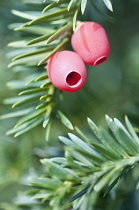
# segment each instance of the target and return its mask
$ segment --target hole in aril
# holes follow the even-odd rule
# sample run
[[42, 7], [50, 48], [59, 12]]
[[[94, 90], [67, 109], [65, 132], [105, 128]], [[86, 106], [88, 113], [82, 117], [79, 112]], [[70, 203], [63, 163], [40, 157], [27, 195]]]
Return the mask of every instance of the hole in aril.
[[78, 73], [74, 71], [73, 71], [69, 73], [66, 78], [66, 83], [70, 86], [74, 86], [78, 84], [79, 83], [81, 79], [81, 75]]
[[103, 56], [101, 57], [94, 62], [94, 65], [98, 65], [106, 61], [107, 60], [107, 56]]

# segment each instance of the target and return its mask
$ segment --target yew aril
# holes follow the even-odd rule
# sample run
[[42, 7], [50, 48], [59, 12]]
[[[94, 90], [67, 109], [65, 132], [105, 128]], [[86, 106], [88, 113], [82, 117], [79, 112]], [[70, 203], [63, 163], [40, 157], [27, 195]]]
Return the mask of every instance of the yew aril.
[[87, 73], [86, 75], [86, 68], [84, 63], [80, 56], [76, 53], [72, 51], [65, 50], [65, 51], [58, 52], [53, 55], [49, 60], [48, 62], [47, 69], [48, 76], [53, 85], [59, 89], [65, 91], [70, 92], [74, 92], [79, 90], [85, 85]]
[[84, 23], [77, 29], [72, 36], [71, 41], [72, 46], [75, 52], [77, 52], [81, 57], [86, 64], [96, 66], [94, 65], [98, 65], [104, 62], [108, 59], [108, 57], [110, 54], [110, 46], [107, 34], [105, 30], [100, 24], [93, 22], [86, 22]]

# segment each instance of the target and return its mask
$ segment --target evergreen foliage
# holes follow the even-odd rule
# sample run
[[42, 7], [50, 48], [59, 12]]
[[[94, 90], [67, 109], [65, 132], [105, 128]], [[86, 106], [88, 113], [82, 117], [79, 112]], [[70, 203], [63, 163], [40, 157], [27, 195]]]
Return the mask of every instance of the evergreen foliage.
[[[63, 209], [61, 210], [72, 209], [89, 210], [103, 208], [99, 202], [99, 199], [109, 200], [109, 203], [105, 202], [105, 209], [111, 209], [113, 205], [114, 207], [120, 184], [119, 183], [121, 178], [122, 180], [131, 169], [132, 171], [139, 161], [139, 139], [127, 117], [125, 119], [126, 127], [117, 119], [112, 119], [106, 115], [106, 121], [111, 132], [109, 132], [105, 129], [102, 129], [96, 126], [92, 120], [88, 118], [88, 124], [93, 133], [89, 137], [76, 127], [77, 135], [69, 133], [67, 137], [60, 136], [59, 139], [65, 146], [65, 153], [64, 157], [56, 157], [48, 159], [42, 159], [41, 162], [46, 169], [44, 173], [41, 177], [33, 177], [28, 180], [32, 186], [26, 193], [19, 196], [15, 202], [15, 210], [22, 209], [51, 209], [56, 210]], [[9, 210], [11, 209], [6, 207], [7, 204], [2, 204], [3, 208]]]
[[[60, 98], [60, 93], [51, 83], [46, 72], [45, 67], [48, 60], [52, 55], [58, 51], [66, 49], [67, 44], [70, 40], [72, 33], [72, 27], [75, 31], [77, 16], [84, 13], [86, 7], [87, 1], [74, 1], [60, 0], [58, 1], [45, 2], [39, 1], [23, 1], [24, 3], [32, 5], [43, 5], [44, 7], [43, 11], [22, 11], [12, 10], [13, 14], [22, 19], [22, 21], [27, 20], [27, 22], [21, 23], [16, 23], [9, 26], [15, 30], [15, 31], [22, 32], [23, 39], [22, 40], [9, 43], [9, 47], [15, 48], [16, 49], [9, 53], [9, 57], [12, 58], [12, 62], [7, 66], [10, 68], [12, 67], [15, 72], [21, 72], [25, 73], [23, 81], [17, 80], [11, 81], [7, 84], [10, 89], [16, 89], [20, 90], [18, 97], [9, 98], [5, 100], [5, 104], [13, 104], [12, 108], [19, 108], [20, 110], [1, 116], [2, 119], [14, 117], [21, 117], [13, 129], [9, 130], [6, 135], [14, 134], [15, 138], [35, 127], [40, 124], [43, 124], [43, 127], [47, 129], [46, 133], [47, 133], [46, 137], [48, 140], [51, 126], [51, 119], [54, 117], [58, 117], [62, 123], [70, 129], [74, 129], [72, 125], [68, 118], [56, 107], [56, 100], [55, 100], [57, 93]], [[108, 9], [112, 10], [112, 7], [110, 1], [104, 1]], [[24, 107], [21, 110], [20, 107]], [[39, 66], [36, 68], [37, 64]], [[34, 69], [36, 70], [34, 73]]]
[[[58, 137], [64, 146], [64, 156], [41, 159], [41, 163], [44, 169], [44, 173], [40, 176], [37, 175], [29, 179], [29, 190], [23, 193], [19, 193], [16, 200], [13, 204], [3, 203], [0, 204], [0, 209], [3, 210], [59, 210], [77, 209], [82, 210], [96, 210], [105, 209], [110, 210], [112, 209], [119, 210], [119, 201], [121, 185], [130, 185], [133, 190], [138, 186], [137, 181], [138, 177], [134, 175], [134, 170], [138, 170], [137, 165], [139, 161], [139, 139], [130, 121], [125, 117], [125, 126], [117, 119], [112, 119], [106, 115], [107, 129], [97, 127], [93, 121], [88, 118], [88, 125], [92, 132], [90, 136], [80, 130], [78, 127], [74, 126], [63, 112], [57, 105], [57, 100], [61, 100], [61, 96], [62, 92], [56, 89], [51, 83], [46, 72], [46, 66], [48, 60], [55, 52], [69, 48], [70, 42], [70, 38], [78, 23], [78, 21], [84, 13], [88, 2], [85, 0], [78, 1], [74, 0], [69, 1], [65, 0], [54, 1], [30, 0], [22, 0], [26, 4], [33, 10], [22, 11], [12, 10], [12, 13], [17, 16], [20, 23], [10, 24], [10, 28], [21, 34], [22, 40], [9, 43], [9, 47], [13, 49], [8, 55], [13, 61], [8, 65], [14, 72], [18, 72], [22, 75], [23, 79], [8, 82], [7, 84], [10, 89], [19, 91], [19, 96], [5, 99], [5, 104], [12, 104], [12, 107], [18, 110], [2, 115], [1, 119], [20, 117], [17, 123], [13, 129], [7, 131], [7, 135], [13, 134], [17, 137], [35, 127], [41, 124], [46, 128], [46, 139], [48, 141], [53, 117], [58, 118], [68, 129], [76, 131], [76, 135], [70, 132], [67, 137], [62, 136]], [[113, 11], [112, 5], [110, 0], [102, 0], [109, 10]], [[90, 1], [94, 8], [101, 13], [99, 14], [105, 15], [96, 6], [95, 1]], [[136, 181], [136, 187], [132, 182], [132, 178], [129, 183], [130, 176]], [[111, 21], [114, 19], [107, 15], [105, 17]], [[38, 7], [43, 10], [38, 12]], [[128, 173], [129, 179], [127, 180], [127, 175]], [[123, 193], [128, 194], [128, 192]]]

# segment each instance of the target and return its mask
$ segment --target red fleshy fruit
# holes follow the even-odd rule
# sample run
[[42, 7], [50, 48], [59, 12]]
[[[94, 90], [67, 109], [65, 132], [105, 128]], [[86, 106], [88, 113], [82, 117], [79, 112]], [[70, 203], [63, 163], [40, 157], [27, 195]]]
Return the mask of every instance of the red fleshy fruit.
[[65, 91], [70, 92], [74, 92], [79, 90], [85, 85], [87, 73], [86, 74], [86, 69], [85, 65], [80, 56], [76, 53], [72, 51], [68, 51], [66, 50], [64, 51], [58, 52], [51, 57], [48, 62], [47, 69], [48, 76], [53, 85], [59, 89]]
[[107, 60], [110, 53], [110, 46], [109, 42], [108, 37], [105, 30], [100, 24], [93, 22], [85, 22], [76, 30], [72, 36], [71, 41], [72, 46], [75, 52], [77, 52], [81, 57], [86, 64], [96, 66], [94, 65], [98, 65], [106, 61]]

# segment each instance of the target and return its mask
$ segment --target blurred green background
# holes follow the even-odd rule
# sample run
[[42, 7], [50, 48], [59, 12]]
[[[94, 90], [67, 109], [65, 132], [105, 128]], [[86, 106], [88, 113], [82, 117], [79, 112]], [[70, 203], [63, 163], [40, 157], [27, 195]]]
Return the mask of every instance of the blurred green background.
[[[95, 67], [88, 67], [88, 78], [85, 87], [77, 93], [64, 93], [64, 99], [62, 102], [58, 101], [58, 105], [69, 118], [72, 122], [84, 131], [89, 132], [87, 128], [86, 118], [89, 117], [101, 126], [105, 126], [105, 114], [118, 118], [123, 121], [125, 115], [128, 115], [133, 125], [137, 128], [139, 124], [139, 111], [138, 107], [139, 103], [139, 28], [138, 24], [139, 20], [139, 0], [117, 0], [113, 1], [114, 12], [111, 16], [115, 17], [113, 22], [109, 22], [92, 8], [89, 2], [86, 12], [84, 16], [84, 20], [92, 20], [98, 22], [103, 25], [107, 31], [111, 45], [111, 55], [108, 61], [102, 65]], [[45, 141], [45, 130], [41, 126], [16, 139], [11, 136], [9, 137], [5, 136], [5, 132], [14, 126], [16, 119], [0, 120], [0, 202], [4, 202], [11, 201], [17, 194], [17, 192], [27, 188], [23, 185], [27, 174], [33, 174], [36, 169], [41, 174], [42, 167], [39, 162], [39, 158], [53, 156], [62, 155], [63, 146], [58, 140], [57, 135], [66, 135], [69, 130], [64, 127], [56, 120], [54, 121], [49, 143]], [[11, 112], [11, 107], [3, 104], [3, 100], [8, 97], [15, 96], [19, 93], [18, 92], [9, 90], [6, 85], [6, 82], [21, 76], [18, 74], [13, 73], [11, 69], [7, 69], [7, 67], [9, 60], [6, 55], [11, 49], [7, 48], [7, 43], [16, 40], [20, 40], [20, 33], [11, 31], [7, 28], [9, 24], [18, 21], [16, 17], [9, 10], [14, 9], [24, 10], [24, 6], [19, 1], [13, 0], [0, 1], [0, 41], [1, 45], [0, 50], [0, 61], [1, 65], [0, 72], [0, 114]], [[101, 0], [98, 1], [98, 5], [104, 13], [109, 13], [105, 7]]]

